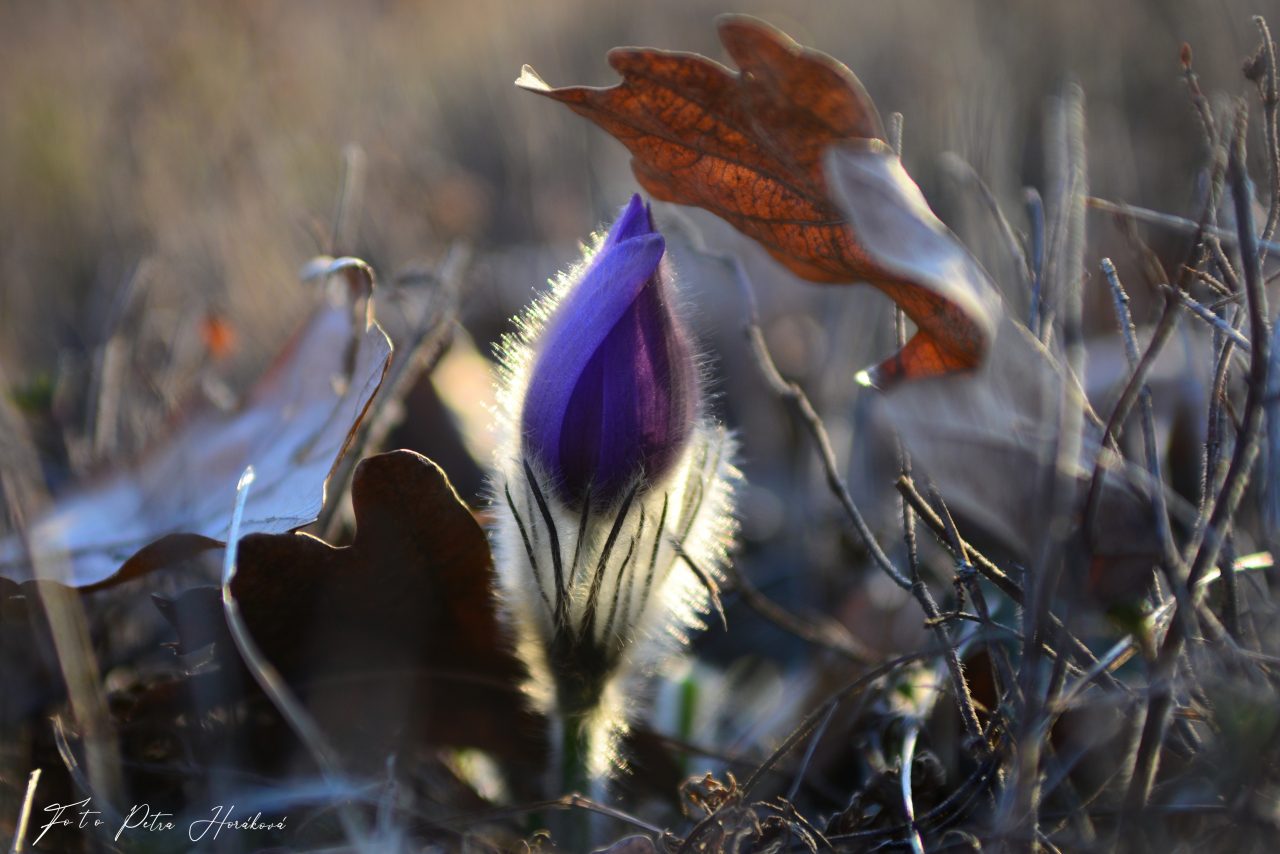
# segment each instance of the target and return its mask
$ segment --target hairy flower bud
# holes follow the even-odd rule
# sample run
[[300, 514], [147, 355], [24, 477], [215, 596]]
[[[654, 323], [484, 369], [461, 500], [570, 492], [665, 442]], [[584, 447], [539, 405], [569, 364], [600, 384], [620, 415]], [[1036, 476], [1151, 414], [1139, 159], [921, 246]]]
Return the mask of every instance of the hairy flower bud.
[[499, 440], [493, 475], [495, 553], [504, 600], [531, 676], [528, 690], [545, 712], [559, 718], [575, 743], [561, 742], [561, 754], [579, 757], [597, 778], [607, 772], [615, 735], [624, 729], [640, 685], [664, 659], [678, 652], [717, 598], [721, 571], [736, 528], [731, 513], [735, 442], [703, 411], [702, 376], [675, 297], [673, 274], [648, 209], [637, 195], [579, 267], [554, 282], [552, 290], [516, 321], [517, 331], [500, 345]]
[[521, 419], [525, 453], [541, 462], [561, 500], [577, 508], [588, 500], [598, 509], [617, 503], [634, 479], [658, 480], [670, 470], [688, 443], [697, 410], [697, 372], [687, 334], [673, 312], [670, 275], [662, 261], [665, 243], [653, 227], [650, 213], [637, 194], [618, 219], [572, 290], [564, 298], [544, 331], [525, 395]]

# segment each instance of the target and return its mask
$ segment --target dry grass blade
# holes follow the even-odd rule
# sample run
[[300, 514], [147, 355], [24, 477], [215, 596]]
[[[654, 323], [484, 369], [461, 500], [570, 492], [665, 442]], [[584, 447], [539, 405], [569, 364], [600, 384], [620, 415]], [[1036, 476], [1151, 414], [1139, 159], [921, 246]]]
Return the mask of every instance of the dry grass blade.
[[829, 696], [827, 700], [803, 719], [774, 751], [752, 774], [742, 785], [741, 790], [745, 798], [774, 767], [778, 762], [811, 734], [827, 716], [831, 705], [837, 706], [880, 679], [908, 664], [938, 655], [942, 651], [938, 649], [928, 649], [894, 658], [868, 670]]
[[1047, 397], [1056, 392], [1057, 427], [1051, 447], [1053, 468], [1041, 476], [1040, 505], [1049, 517], [1035, 564], [1026, 582], [1028, 603], [1023, 612], [1023, 652], [1017, 675], [1024, 705], [1015, 731], [1019, 748], [1010, 787], [1004, 802], [998, 825], [1033, 847], [1040, 823], [1042, 759], [1045, 746], [1038, 734], [1046, 707], [1053, 704], [1065, 670], [1056, 661], [1046, 689], [1040, 667], [1043, 645], [1059, 643], [1051, 618], [1058, 595], [1058, 584], [1067, 563], [1080, 547], [1071, 534], [1077, 499], [1076, 471], [1086, 447], [1089, 407], [1078, 381], [1084, 374], [1083, 307], [1083, 269], [1085, 245], [1085, 202], [1088, 180], [1085, 140], [1084, 92], [1073, 83], [1064, 98], [1054, 103], [1050, 117], [1051, 128], [1049, 169], [1056, 177], [1050, 209], [1059, 237], [1048, 266], [1056, 275], [1047, 281], [1058, 306], [1067, 373], [1059, 387], [1042, 392]]
[[25, 849], [25, 842], [27, 835], [29, 821], [34, 803], [35, 795], [41, 775], [41, 769], [37, 768], [31, 772], [18, 816], [15, 831], [10, 848], [10, 854], [21, 854]]
[[912, 785], [912, 767], [914, 763], [916, 746], [919, 735], [919, 722], [910, 722], [903, 740], [901, 755], [901, 788], [905, 817], [910, 828], [908, 838], [911, 849], [915, 854], [924, 854], [924, 846], [916, 822]]
[[41, 480], [31, 466], [37, 457], [22, 426], [6, 400], [0, 399], [0, 432], [6, 437], [0, 441], [0, 491], [18, 542], [26, 553], [38, 557], [34, 562], [34, 594], [48, 624], [57, 664], [85, 752], [87, 795], [96, 796], [109, 805], [119, 803], [124, 790], [117, 736], [108, 710], [98, 658], [91, 643], [87, 617], [79, 596], [63, 584], [71, 573], [70, 568], [46, 552], [48, 544], [40, 541], [41, 533], [29, 527], [26, 512], [48, 504]]
[[943, 154], [943, 162], [946, 167], [956, 174], [958, 179], [976, 188], [985, 208], [996, 227], [1005, 245], [1007, 252], [1025, 281], [1028, 290], [1035, 286], [1035, 274], [1032, 262], [1021, 240], [1006, 216], [990, 187], [967, 160], [952, 152], [948, 152]]
[[[329, 477], [328, 485], [337, 495], [345, 492], [364, 451], [381, 448], [403, 414], [401, 404], [420, 377], [431, 373], [449, 347], [456, 323], [462, 280], [471, 259], [471, 250], [463, 244], [454, 244], [427, 282], [400, 286], [396, 292], [401, 322], [392, 329], [394, 353], [380, 388], [361, 421], [348, 449]], [[317, 520], [319, 529], [331, 534], [340, 522], [341, 502], [327, 501]]]

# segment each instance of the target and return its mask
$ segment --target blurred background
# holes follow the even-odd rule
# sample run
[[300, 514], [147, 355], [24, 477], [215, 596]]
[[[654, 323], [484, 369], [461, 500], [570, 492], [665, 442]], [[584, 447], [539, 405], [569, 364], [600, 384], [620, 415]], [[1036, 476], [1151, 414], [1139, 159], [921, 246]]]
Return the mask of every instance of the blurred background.
[[[643, 3], [479, 1], [453, 2], [0, 3], [0, 389], [32, 434], [44, 480], [55, 497], [96, 474], [129, 464], [193, 408], [231, 408], [318, 300], [297, 272], [314, 254], [355, 255], [370, 262], [385, 282], [437, 267], [460, 246], [471, 254], [461, 277], [461, 322], [449, 356], [404, 400], [404, 419], [386, 444], [413, 448], [440, 462], [465, 499], [483, 507], [490, 349], [516, 314], [636, 190], [623, 146], [567, 109], [514, 87], [522, 64], [529, 63], [552, 85], [615, 83], [607, 49], [632, 44], [693, 51], [724, 61], [713, 19], [725, 11], [752, 13], [851, 66], [881, 110], [905, 115], [904, 162], [935, 209], [984, 262], [1016, 312], [1027, 303], [1002, 239], [955, 154], [989, 185], [1016, 230], [1027, 231], [1024, 187], [1044, 188], [1045, 101], [1074, 79], [1085, 91], [1091, 194], [1194, 219], [1207, 146], [1183, 78], [1180, 45], [1190, 43], [1202, 87], [1216, 107], [1247, 90], [1240, 63], [1257, 45], [1256, 0], [1087, 0], [1058, 4], [987, 0], [793, 2], [649, 0]], [[803, 430], [768, 393], [742, 339], [742, 293], [715, 254], [740, 255], [757, 289], [766, 336], [783, 375], [801, 382], [822, 414], [855, 496], [886, 546], [902, 549], [894, 492], [896, 451], [852, 374], [893, 350], [891, 305], [870, 288], [827, 288], [797, 282], [748, 240], [704, 212], [656, 204], [717, 394], [713, 406], [744, 443], [743, 541], [738, 566], [769, 596], [801, 612], [821, 611], [836, 618], [877, 655], [920, 647], [926, 635], [914, 604], [867, 564], [829, 492]], [[699, 714], [737, 722], [744, 731], [704, 740], [752, 745], [761, 730], [782, 733], [831, 673], [800, 666], [814, 651], [729, 599], [731, 634], [714, 629], [701, 638], [697, 680], [720, 691], [725, 708]], [[1106, 289], [1086, 286], [1098, 390], [1103, 394], [1126, 375]], [[1105, 214], [1090, 213], [1090, 259], [1113, 254], [1126, 281], [1139, 282], [1141, 261]], [[348, 165], [358, 159], [363, 193], [346, 228], [333, 228]], [[1139, 231], [1168, 269], [1180, 260], [1178, 235], [1145, 226]], [[743, 669], [758, 659], [813, 689], [790, 692]], [[121, 388], [108, 424], [95, 403], [110, 359]], [[1171, 475], [1198, 484], [1199, 436]], [[1149, 322], [1157, 305], [1149, 290], [1133, 284], [1138, 321]], [[1252, 174], [1263, 176], [1259, 122], [1249, 141]], [[1154, 381], [1179, 381], [1177, 366]], [[933, 554], [945, 579], [951, 564]]]
[[[635, 189], [623, 147], [571, 112], [511, 85], [526, 62], [554, 85], [615, 83], [604, 54], [615, 45], [646, 45], [697, 51], [722, 60], [713, 21], [720, 11], [752, 12], [846, 63], [859, 75], [882, 112], [905, 115], [904, 160], [935, 208], [1008, 288], [1012, 266], [984, 208], [943, 152], [959, 154], [989, 184], [1016, 228], [1025, 230], [1023, 186], [1042, 186], [1044, 101], [1075, 78], [1086, 92], [1092, 193], [1190, 217], [1206, 148], [1178, 64], [1181, 43], [1190, 42], [1204, 89], [1213, 98], [1245, 91], [1240, 61], [1257, 43], [1247, 0], [1045, 4], [1006, 2], [762, 2], [516, 3], [482, 0], [459, 4], [385, 1], [377, 3], [6, 3], [0, 10], [0, 364], [7, 393], [29, 422], [52, 491], [134, 457], [193, 402], [231, 405], [315, 302], [296, 270], [316, 253], [353, 254], [369, 260], [384, 278], [439, 262], [459, 242], [473, 251], [463, 282], [463, 326], [453, 360], [407, 400], [408, 419], [393, 440], [439, 459], [468, 499], [482, 494], [486, 381], [480, 360], [517, 310], [578, 252], [578, 243], [612, 216]], [[878, 524], [893, 524], [893, 502], [882, 500], [894, 463], [891, 446], [871, 436], [850, 376], [891, 347], [887, 302], [871, 289], [822, 288], [798, 283], [718, 220], [700, 211], [659, 206], [716, 381], [720, 415], [743, 434], [749, 491], [743, 506], [746, 539], [774, 556], [751, 565], [765, 583], [793, 584], [798, 561], [846, 581], [848, 543], [826, 494], [811, 488], [819, 472], [781, 406], [755, 406], [763, 387], [742, 345], [740, 293], [723, 267], [689, 250], [691, 243], [743, 256], [760, 294], [767, 336], [784, 373], [802, 382], [823, 411], [852, 484]], [[107, 345], [123, 339], [123, 404], [105, 442], [92, 403]], [[332, 246], [332, 222], [351, 145], [363, 152], [363, 193], [357, 215]], [[1101, 288], [1092, 332], [1108, 334], [1114, 321]], [[1113, 227], [1095, 212], [1090, 236], [1105, 244]], [[1143, 230], [1153, 247], [1178, 247], [1166, 232]], [[1138, 320], [1153, 306], [1138, 293]], [[1123, 244], [1111, 247], [1126, 274]]]

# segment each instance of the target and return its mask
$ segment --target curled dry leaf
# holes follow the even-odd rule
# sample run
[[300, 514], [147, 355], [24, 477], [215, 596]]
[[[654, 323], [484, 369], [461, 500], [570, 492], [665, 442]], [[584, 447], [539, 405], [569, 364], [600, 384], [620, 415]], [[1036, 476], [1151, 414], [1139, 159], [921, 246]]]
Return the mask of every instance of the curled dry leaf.
[[[972, 274], [977, 263], [956, 264], [957, 252], [963, 252], [928, 209], [914, 184], [888, 152], [876, 107], [851, 70], [831, 57], [800, 46], [780, 31], [754, 18], [733, 15], [720, 18], [718, 34], [740, 71], [734, 71], [700, 55], [643, 48], [618, 48], [609, 53], [609, 62], [623, 77], [622, 83], [609, 88], [575, 87], [551, 88], [527, 65], [516, 84], [565, 104], [615, 136], [633, 153], [632, 168], [640, 184], [659, 200], [698, 206], [719, 216], [756, 241], [799, 277], [819, 283], [869, 282], [895, 300], [919, 327], [916, 335], [903, 351], [869, 375], [880, 384], [974, 368], [984, 357], [1000, 308], [986, 276]], [[833, 198], [823, 156], [834, 145], [853, 141], [895, 163], [896, 169], [883, 164], [863, 189], [852, 180]], [[914, 254], [925, 256], [920, 262], [898, 263]], [[888, 239], [889, 247], [870, 245]]]
[[[362, 460], [353, 477], [352, 498], [357, 528], [352, 546], [336, 548], [309, 534], [252, 534], [241, 538], [232, 589], [245, 622], [261, 652], [307, 702], [326, 732], [342, 743], [364, 744], [369, 755], [384, 756], [367, 745], [391, 737], [470, 745], [527, 758], [538, 749], [528, 741], [539, 729], [529, 721], [519, 694], [521, 670], [508, 649], [494, 608], [492, 559], [485, 533], [435, 463], [413, 452], [401, 449]], [[219, 588], [197, 586], [173, 600], [156, 600], [179, 634], [179, 650], [187, 653], [215, 642], [221, 662], [235, 668], [239, 659], [226, 627]], [[351, 714], [352, 696], [359, 696], [360, 714]]]
[[[900, 379], [924, 375], [939, 375], [974, 365], [957, 360], [957, 353], [986, 352], [1002, 313], [999, 297], [985, 270], [930, 209], [917, 185], [909, 178], [898, 157], [882, 147], [852, 144], [829, 148], [825, 162], [830, 185], [837, 204], [875, 264], [893, 274], [899, 283], [881, 287], [912, 316], [925, 333], [914, 336], [900, 352], [859, 378], [868, 384], [885, 389]], [[927, 334], [932, 327], [948, 330], [955, 339], [949, 346], [939, 335]]]
[[[234, 414], [206, 411], [189, 418], [165, 443], [147, 452], [135, 467], [109, 475], [57, 500], [49, 513], [33, 521], [27, 532], [38, 565], [54, 570], [65, 568], [64, 583], [83, 588], [111, 585], [223, 543], [238, 478], [251, 463], [259, 475], [245, 510], [242, 529], [248, 532], [286, 532], [311, 523], [323, 507], [327, 480], [347, 449], [391, 362], [391, 342], [373, 317], [372, 270], [356, 259], [319, 259], [305, 272], [325, 278], [324, 300], [288, 342]], [[0, 543], [0, 573], [20, 582], [33, 577], [32, 561], [16, 538]]]
[[[931, 211], [895, 156], [874, 147], [849, 143], [831, 148], [826, 155], [827, 173], [835, 198], [875, 263], [905, 279], [921, 282], [983, 322], [975, 327], [990, 345], [985, 362], [969, 375], [903, 385], [887, 393], [883, 408], [915, 460], [957, 511], [1001, 541], [1024, 561], [1035, 561], [1052, 513], [1047, 492], [1055, 471], [1064, 384], [1077, 382], [1064, 375], [1059, 363], [1018, 321], [1004, 314], [986, 272]], [[1086, 534], [1095, 556], [1093, 590], [1103, 599], [1128, 598], [1145, 583], [1154, 557], [1161, 550], [1151, 522], [1152, 506], [1146, 492], [1106, 454], [1096, 529]], [[947, 353], [934, 349], [932, 340], [918, 335], [896, 356], [879, 366], [865, 381], [882, 388], [911, 373], [916, 361], [946, 365]], [[1082, 510], [1103, 430], [1091, 411], [1085, 419], [1080, 455], [1073, 469], [1077, 508]]]

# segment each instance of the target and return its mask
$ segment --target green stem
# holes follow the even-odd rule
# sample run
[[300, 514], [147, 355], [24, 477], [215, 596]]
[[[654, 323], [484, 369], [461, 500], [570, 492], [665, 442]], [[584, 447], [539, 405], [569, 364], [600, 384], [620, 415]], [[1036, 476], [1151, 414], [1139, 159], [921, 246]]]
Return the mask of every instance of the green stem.
[[[560, 717], [559, 772], [559, 796], [577, 793], [588, 797], [591, 792], [591, 777], [588, 765], [591, 753], [589, 716], [581, 714], [562, 713]], [[557, 846], [566, 851], [586, 851], [590, 849], [591, 835], [591, 813], [581, 808], [570, 808], [559, 813], [555, 835]]]
[[575, 715], [564, 715], [561, 721], [561, 743], [560, 772], [561, 794], [579, 793], [588, 795], [590, 784], [590, 777], [587, 766], [589, 752], [587, 722], [585, 716]]

